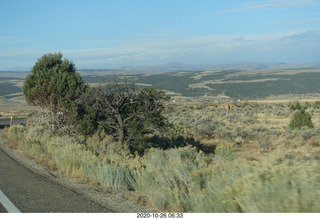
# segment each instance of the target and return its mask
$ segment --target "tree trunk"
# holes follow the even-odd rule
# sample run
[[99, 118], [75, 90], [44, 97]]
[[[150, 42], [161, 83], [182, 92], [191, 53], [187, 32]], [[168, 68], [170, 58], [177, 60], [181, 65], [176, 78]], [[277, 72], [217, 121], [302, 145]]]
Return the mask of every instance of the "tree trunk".
[[118, 114], [117, 117], [118, 122], [119, 126], [119, 130], [118, 131], [119, 137], [118, 141], [121, 143], [125, 142], [124, 141], [124, 136], [125, 138], [124, 133], [124, 123], [122, 118], [120, 114]]

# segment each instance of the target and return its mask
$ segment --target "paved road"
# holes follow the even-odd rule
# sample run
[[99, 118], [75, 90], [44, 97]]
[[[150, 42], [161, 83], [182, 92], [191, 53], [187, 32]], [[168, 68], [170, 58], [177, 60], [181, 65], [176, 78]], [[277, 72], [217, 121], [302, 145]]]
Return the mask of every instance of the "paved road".
[[8, 211], [1, 205], [1, 204], [0, 202], [0, 213], [4, 213]]
[[[7, 126], [10, 126], [10, 118], [1, 118], [0, 121], [0, 129], [1, 129]], [[27, 119], [23, 118], [13, 118], [12, 125], [18, 124], [22, 124], [26, 122], [24, 121]]]
[[[0, 147], [0, 189], [19, 211], [22, 212], [112, 212], [111, 210], [86, 198], [82, 195], [55, 182], [33, 171], [22, 165], [13, 159]], [[4, 207], [4, 203], [0, 204], [0, 212], [7, 212]], [[1, 137], [0, 138], [0, 144], [2, 144]]]

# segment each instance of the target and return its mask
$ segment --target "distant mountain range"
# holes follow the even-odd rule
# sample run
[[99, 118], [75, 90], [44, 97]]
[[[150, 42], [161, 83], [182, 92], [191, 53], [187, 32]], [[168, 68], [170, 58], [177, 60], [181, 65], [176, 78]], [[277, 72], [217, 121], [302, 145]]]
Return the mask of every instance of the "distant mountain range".
[[132, 70], [137, 71], [195, 71], [218, 70], [250, 70], [257, 69], [255, 70], [266, 69], [290, 69], [311, 68], [320, 68], [320, 62], [315, 62], [295, 64], [279, 63], [263, 63], [245, 62], [241, 62], [229, 64], [217, 64], [219, 65], [202, 64], [196, 65], [192, 64], [188, 64], [173, 62], [174, 63], [169, 63], [161, 65], [149, 66], [123, 66], [119, 69], [128, 71]]
[[[318, 62], [314, 62], [294, 64], [280, 63], [265, 63], [245, 62], [241, 62], [229, 64], [219, 64], [215, 65], [207, 64], [188, 64], [176, 62], [169, 63], [160, 65], [150, 66], [123, 66], [117, 69], [78, 69], [78, 72], [82, 75], [108, 75], [129, 74], [150, 73], [155, 74], [167, 72], [186, 71], [198, 71], [221, 70], [251, 70], [274, 69], [305, 69], [320, 68], [320, 61]], [[30, 71], [0, 71], [0, 77], [25, 77]]]

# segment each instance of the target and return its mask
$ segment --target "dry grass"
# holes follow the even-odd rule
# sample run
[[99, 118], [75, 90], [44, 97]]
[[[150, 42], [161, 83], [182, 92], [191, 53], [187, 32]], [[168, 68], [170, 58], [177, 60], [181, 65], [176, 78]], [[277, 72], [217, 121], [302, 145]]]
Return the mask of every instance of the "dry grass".
[[16, 104], [12, 106], [1, 106], [0, 104], [0, 114], [2, 118], [10, 118], [11, 116], [16, 117], [26, 117], [31, 113], [36, 110], [37, 110], [37, 107], [30, 106], [24, 105], [18, 105]]
[[227, 75], [227, 78], [230, 78], [238, 76], [249, 75], [251, 76], [256, 75], [278, 75], [291, 75], [307, 73], [318, 73], [319, 71], [319, 69], [303, 69], [303, 71], [300, 69], [287, 69], [289, 70], [283, 69], [272, 69], [268, 70], [246, 70], [230, 74]]
[[224, 79], [212, 80], [203, 81], [199, 83], [191, 84], [187, 85], [191, 88], [206, 88], [210, 90], [214, 90], [206, 85], [211, 84], [230, 84], [247, 83], [254, 83], [270, 81], [286, 80], [290, 80], [289, 79], [275, 78], [267, 78], [269, 79], [264, 79], [246, 80], [235, 80], [229, 81]]
[[[61, 173], [95, 185], [122, 189], [133, 190], [128, 199], [151, 206], [161, 211], [202, 212], [320, 212], [320, 196], [320, 121], [319, 110], [308, 109], [313, 115], [314, 129], [289, 130], [288, 126], [294, 112], [289, 110], [288, 105], [270, 104], [247, 104], [241, 107], [227, 111], [223, 109], [211, 109], [207, 106], [213, 103], [193, 103], [188, 105], [182, 104], [171, 104], [166, 115], [176, 126], [176, 134], [194, 139], [184, 147], [173, 148], [166, 150], [152, 148], [142, 157], [130, 155], [126, 145], [115, 143], [112, 138], [103, 133], [97, 133], [91, 138], [62, 136], [53, 135], [39, 127], [32, 127], [14, 126], [5, 132], [7, 138], [14, 142], [27, 154], [43, 162], [46, 158], [49, 167], [54, 168]], [[196, 141], [206, 146], [215, 145], [215, 152], [206, 154], [193, 145]]]
[[248, 102], [252, 103], [267, 104], [277, 104], [275, 103], [282, 104], [286, 104], [294, 102], [300, 102], [304, 103], [306, 102], [313, 103], [317, 101], [319, 101], [319, 97], [310, 98], [300, 97], [302, 98], [297, 98], [293, 99], [280, 97], [279, 99], [275, 99], [269, 98], [271, 99], [254, 100], [249, 100]]

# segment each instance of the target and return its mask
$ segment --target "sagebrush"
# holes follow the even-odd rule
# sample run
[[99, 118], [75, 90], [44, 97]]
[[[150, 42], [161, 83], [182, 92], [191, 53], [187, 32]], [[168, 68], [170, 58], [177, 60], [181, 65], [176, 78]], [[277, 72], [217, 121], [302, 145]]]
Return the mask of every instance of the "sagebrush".
[[[138, 203], [147, 205], [160, 211], [203, 212], [320, 212], [320, 204], [318, 197], [320, 193], [320, 173], [319, 163], [320, 159], [319, 134], [320, 119], [315, 113], [313, 117], [314, 129], [305, 128], [293, 130], [289, 128], [290, 120], [295, 112], [284, 106], [272, 105], [263, 105], [251, 107], [247, 104], [245, 108], [239, 108], [229, 111], [209, 109], [206, 105], [197, 108], [181, 105], [169, 106], [166, 115], [169, 120], [176, 124], [177, 129], [174, 135], [183, 135], [185, 140], [193, 136], [194, 141], [187, 141], [183, 144], [172, 141], [176, 145], [167, 149], [153, 148], [146, 150], [143, 156], [133, 155], [130, 151], [128, 145], [119, 143], [111, 136], [103, 132], [98, 132], [90, 137], [80, 136], [54, 135], [40, 127], [13, 126], [5, 132], [6, 137], [14, 141], [19, 149], [37, 159], [46, 160], [51, 166], [62, 174], [75, 177], [82, 181], [98, 186], [109, 187], [131, 191], [127, 198]], [[216, 127], [204, 132], [198, 132], [200, 125], [198, 117], [204, 122], [203, 126]], [[198, 143], [205, 147], [213, 146], [214, 150], [205, 152], [198, 148]]]

